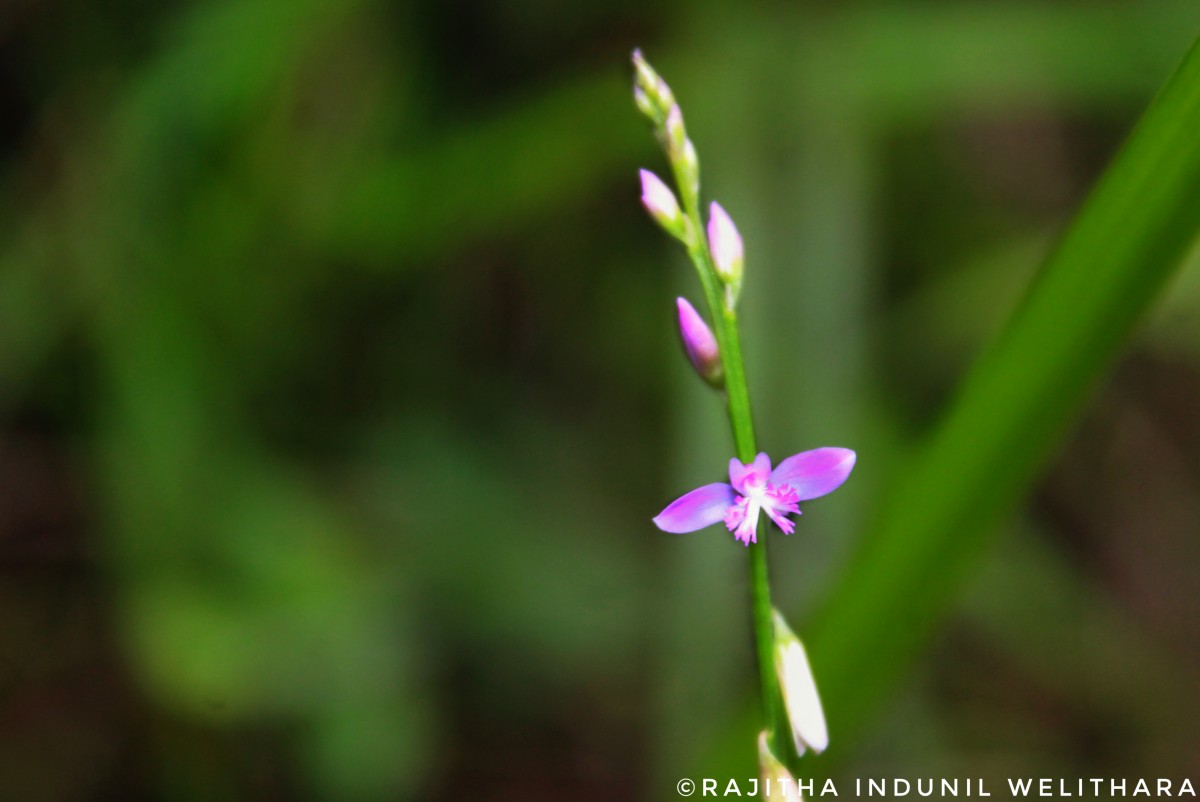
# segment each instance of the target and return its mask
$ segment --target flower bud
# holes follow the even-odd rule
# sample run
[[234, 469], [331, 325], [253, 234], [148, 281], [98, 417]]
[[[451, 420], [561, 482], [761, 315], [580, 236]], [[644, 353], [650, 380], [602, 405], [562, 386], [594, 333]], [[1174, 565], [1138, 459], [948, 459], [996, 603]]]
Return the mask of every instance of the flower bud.
[[687, 355], [696, 371], [708, 384], [718, 389], [724, 386], [723, 370], [717, 342], [711, 330], [700, 315], [686, 299], [679, 297], [677, 303], [679, 329], [682, 342]]
[[668, 151], [674, 158], [674, 154], [682, 154], [687, 138], [681, 110], [678, 104], [673, 104], [670, 109], [665, 119], [666, 142]]
[[820, 700], [804, 647], [788, 626], [784, 618], [777, 610], [773, 610], [775, 643], [774, 647], [775, 667], [792, 733], [797, 755], [803, 755], [808, 748], [817, 753], [823, 752], [828, 745], [828, 733]]
[[669, 87], [645, 59], [639, 49], [634, 49], [632, 58], [635, 69], [635, 87], [643, 92], [650, 102], [645, 109], [639, 102], [639, 107], [651, 120], [656, 126], [662, 124], [664, 118], [668, 111], [675, 103], [674, 97]]
[[643, 169], [640, 172], [642, 191], [642, 203], [653, 218], [669, 233], [681, 240], [687, 240], [688, 224], [672, 191], [653, 172]]
[[760, 733], [758, 744], [759, 748], [760, 777], [762, 790], [761, 795], [766, 802], [801, 802], [801, 796], [798, 784], [787, 769], [770, 750], [766, 730]]
[[707, 229], [710, 249], [715, 269], [722, 282], [735, 288], [739, 287], [742, 279], [744, 263], [744, 248], [742, 239], [732, 220], [720, 205], [715, 201], [711, 204], [709, 221]]
[[635, 105], [641, 113], [652, 121], [656, 119], [657, 113], [657, 109], [653, 102], [645, 92], [640, 87], [635, 85], [634, 90], [634, 95]]

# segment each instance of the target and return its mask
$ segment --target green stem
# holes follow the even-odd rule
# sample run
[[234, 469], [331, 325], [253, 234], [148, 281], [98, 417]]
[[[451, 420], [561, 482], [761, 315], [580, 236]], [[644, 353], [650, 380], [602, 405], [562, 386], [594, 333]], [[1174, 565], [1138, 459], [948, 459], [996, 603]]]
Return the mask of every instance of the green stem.
[[[704, 233], [697, 205], [685, 198], [685, 210], [695, 233], [695, 242], [688, 250], [699, 276], [708, 305], [721, 358], [725, 379], [727, 411], [731, 426], [737, 458], [744, 463], [750, 463], [757, 453], [736, 313], [732, 302], [726, 302], [726, 286], [718, 279]], [[766, 539], [748, 545], [752, 609], [764, 719], [772, 749], [778, 751], [777, 733], [787, 731], [774, 664], [774, 629], [767, 560]]]

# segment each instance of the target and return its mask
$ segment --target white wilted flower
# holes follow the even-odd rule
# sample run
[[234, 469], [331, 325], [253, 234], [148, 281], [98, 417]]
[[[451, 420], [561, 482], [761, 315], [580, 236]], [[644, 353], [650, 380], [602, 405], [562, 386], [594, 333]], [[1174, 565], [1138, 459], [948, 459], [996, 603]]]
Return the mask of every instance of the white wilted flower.
[[773, 616], [775, 627], [775, 665], [797, 754], [802, 756], [808, 748], [817, 753], [823, 752], [828, 745], [828, 734], [824, 715], [814, 679], [804, 647], [788, 626], [782, 615], [775, 609]]

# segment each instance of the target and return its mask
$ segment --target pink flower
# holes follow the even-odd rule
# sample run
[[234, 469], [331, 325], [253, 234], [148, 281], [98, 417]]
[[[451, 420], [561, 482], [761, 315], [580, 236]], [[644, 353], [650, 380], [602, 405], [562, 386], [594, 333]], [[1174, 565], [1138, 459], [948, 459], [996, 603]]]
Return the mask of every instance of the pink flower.
[[714, 483], [691, 491], [670, 504], [653, 520], [657, 527], [668, 533], [689, 533], [722, 521], [738, 540], [748, 545], [755, 542], [759, 511], [765, 512], [786, 535], [794, 532], [794, 522], [787, 516], [800, 513], [798, 503], [828, 494], [845, 482], [855, 464], [856, 454], [849, 449], [826, 447], [799, 453], [784, 460], [773, 471], [768, 454], [761, 453], [748, 465], [735, 458], [730, 460], [729, 469], [730, 484]]

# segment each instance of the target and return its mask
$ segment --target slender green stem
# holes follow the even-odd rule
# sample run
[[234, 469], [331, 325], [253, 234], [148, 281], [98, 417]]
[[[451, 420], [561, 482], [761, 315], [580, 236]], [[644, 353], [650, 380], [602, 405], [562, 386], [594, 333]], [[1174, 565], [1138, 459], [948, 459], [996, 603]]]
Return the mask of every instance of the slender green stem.
[[[671, 164], [688, 228], [681, 232], [674, 204], [669, 212], [652, 208], [652, 212], [672, 234], [684, 240], [701, 282], [708, 306], [724, 374], [728, 418], [731, 424], [737, 459], [748, 464], [754, 459], [756, 450], [749, 398], [735, 310], [735, 292], [719, 278], [707, 241], [699, 206], [699, 168], [693, 144], [687, 139], [682, 116], [670, 90], [639, 52], [633, 54], [636, 76], [635, 100], [639, 108], [650, 120]], [[770, 593], [765, 540], [748, 545], [753, 618], [765, 724], [771, 747], [780, 755], [777, 733], [788, 730], [774, 664], [774, 624]], [[795, 756], [789, 749], [781, 755], [786, 758]]]
[[[721, 357], [726, 389], [727, 412], [732, 430], [737, 458], [744, 463], [751, 462], [757, 453], [736, 313], [733, 303], [725, 300], [726, 289], [717, 277], [705, 237], [698, 206], [685, 198], [685, 210], [695, 233], [695, 243], [687, 250], [697, 269], [707, 301]], [[764, 719], [773, 750], [778, 749], [776, 733], [787, 730], [780, 701], [780, 692], [774, 666], [774, 631], [765, 540], [748, 545], [753, 619]]]

